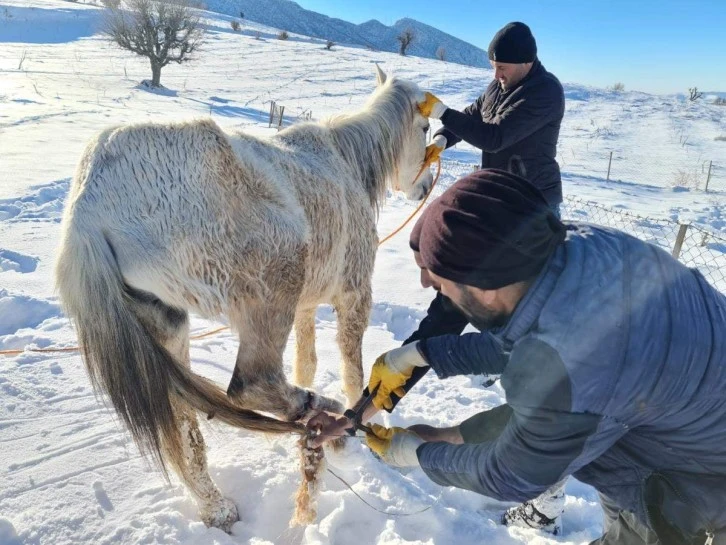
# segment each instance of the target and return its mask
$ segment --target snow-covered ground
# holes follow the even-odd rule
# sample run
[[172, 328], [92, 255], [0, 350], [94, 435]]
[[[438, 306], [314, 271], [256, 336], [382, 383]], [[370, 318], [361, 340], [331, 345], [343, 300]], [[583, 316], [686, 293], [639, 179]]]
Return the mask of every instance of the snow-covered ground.
[[[240, 509], [242, 519], [229, 535], [202, 525], [191, 497], [175, 482], [169, 485], [141, 459], [133, 443], [101, 401], [95, 398], [78, 354], [25, 353], [0, 359], [0, 544], [209, 543], [431, 544], [584, 543], [600, 535], [601, 513], [594, 490], [571, 479], [569, 483], [563, 535], [555, 538], [532, 531], [506, 528], [496, 523], [505, 505], [462, 490], [437, 488], [420, 470], [404, 473], [382, 466], [361, 446], [331, 460], [331, 468], [383, 514], [366, 505], [331, 474], [326, 474], [317, 523], [303, 529], [288, 529], [293, 493], [299, 480], [293, 437], [271, 438], [204, 423], [212, 477]], [[277, 30], [246, 22], [241, 33], [232, 32], [227, 16], [205, 14], [209, 39], [197, 62], [166, 67], [161, 76], [167, 92], [148, 92], [137, 83], [150, 76], [147, 62], [117, 49], [96, 34], [100, 9], [92, 5], [54, 0], [0, 0], [0, 350], [26, 347], [73, 346], [76, 338], [54, 295], [51, 275], [62, 207], [78, 157], [89, 138], [108, 125], [147, 120], [175, 120], [209, 116], [226, 129], [269, 134], [267, 119], [271, 99], [283, 104], [289, 123], [311, 111], [313, 119], [359, 108], [374, 87], [374, 62], [386, 71], [416, 81], [455, 108], [466, 106], [492, 78], [489, 70], [339, 46], [328, 52], [321, 41], [293, 35], [287, 42], [274, 39]], [[567, 195], [651, 217], [694, 222], [718, 232], [726, 232], [722, 211], [726, 189], [726, 153], [724, 107], [632, 92], [618, 93], [567, 83], [567, 110], [559, 147]], [[418, 286], [418, 273], [407, 247], [407, 230], [379, 250], [374, 279], [374, 308], [364, 342], [364, 360], [370, 364], [378, 354], [399, 344], [421, 319], [432, 295]], [[463, 377], [442, 381], [427, 376], [384, 423], [450, 425], [504, 400], [499, 385], [484, 389], [481, 378]], [[193, 369], [225, 385], [229, 379], [236, 350], [236, 339], [228, 332], [192, 343]], [[340, 396], [334, 312], [322, 306], [316, 319], [320, 368], [314, 387], [327, 395]], [[462, 144], [446, 152], [438, 192], [475, 167], [479, 153]], [[393, 193], [380, 216], [379, 233], [391, 232], [415, 206]], [[700, 191], [706, 178], [702, 164], [713, 160], [711, 192]], [[218, 325], [195, 318], [193, 331], [205, 331]], [[567, 212], [586, 219], [589, 209], [575, 204]], [[605, 180], [611, 150], [613, 157], [610, 181]]]

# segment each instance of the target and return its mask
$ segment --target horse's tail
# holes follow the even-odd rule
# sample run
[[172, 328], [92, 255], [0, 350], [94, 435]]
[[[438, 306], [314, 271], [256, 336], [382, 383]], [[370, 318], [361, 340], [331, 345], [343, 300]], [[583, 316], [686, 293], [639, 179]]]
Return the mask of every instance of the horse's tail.
[[169, 461], [184, 476], [184, 455], [178, 427], [175, 423], [172, 401], [185, 403], [204, 413], [213, 413], [217, 419], [238, 427], [267, 432], [302, 432], [304, 428], [298, 423], [280, 421], [233, 405], [222, 389], [188, 369], [165, 349], [140, 316], [141, 303], [134, 298], [123, 281], [114, 250], [101, 228], [86, 223], [76, 210], [68, 209], [64, 219], [63, 236], [55, 273], [58, 291], [66, 313], [75, 323], [82, 355], [93, 385], [97, 392], [105, 392], [142, 452], [151, 455], [166, 474], [163, 450], [171, 455]]

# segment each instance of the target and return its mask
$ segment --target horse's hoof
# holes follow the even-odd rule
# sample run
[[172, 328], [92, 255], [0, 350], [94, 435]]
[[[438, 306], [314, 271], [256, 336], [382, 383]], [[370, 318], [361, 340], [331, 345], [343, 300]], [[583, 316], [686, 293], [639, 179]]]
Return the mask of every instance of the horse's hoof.
[[240, 520], [237, 508], [233, 502], [223, 497], [222, 500], [212, 508], [203, 510], [201, 514], [202, 521], [209, 527], [219, 528], [225, 532], [230, 534], [233, 525]]

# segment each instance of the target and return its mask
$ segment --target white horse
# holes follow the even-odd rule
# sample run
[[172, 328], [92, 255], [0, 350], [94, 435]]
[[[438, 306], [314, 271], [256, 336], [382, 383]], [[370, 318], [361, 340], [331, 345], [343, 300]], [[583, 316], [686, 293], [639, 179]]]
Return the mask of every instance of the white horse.
[[[420, 199], [432, 184], [431, 172], [423, 166], [428, 121], [416, 109], [424, 95], [415, 84], [386, 76], [378, 69], [378, 86], [361, 112], [293, 126], [268, 139], [225, 133], [210, 120], [175, 124], [144, 124], [108, 129], [87, 147], [75, 175], [63, 218], [61, 247], [56, 267], [56, 281], [64, 308], [76, 326], [83, 357], [95, 388], [106, 393], [143, 453], [150, 454], [165, 472], [168, 463], [196, 495], [204, 523], [227, 529], [239, 518], [234, 503], [223, 498], [208, 474], [204, 441], [198, 427], [195, 410], [242, 428], [276, 432], [303, 431], [300, 421], [318, 409], [342, 411], [341, 405], [300, 387], [311, 387], [316, 367], [314, 318], [317, 305], [331, 302], [337, 313], [343, 387], [349, 403], [355, 402], [362, 389], [361, 343], [371, 307], [371, 280], [377, 244], [376, 211], [385, 198], [387, 185]], [[236, 363], [227, 392], [189, 370], [189, 310], [209, 318], [225, 315], [240, 338]], [[282, 355], [293, 324], [296, 332], [295, 387], [284, 377]], [[265, 411], [282, 417], [279, 421], [252, 411]]]

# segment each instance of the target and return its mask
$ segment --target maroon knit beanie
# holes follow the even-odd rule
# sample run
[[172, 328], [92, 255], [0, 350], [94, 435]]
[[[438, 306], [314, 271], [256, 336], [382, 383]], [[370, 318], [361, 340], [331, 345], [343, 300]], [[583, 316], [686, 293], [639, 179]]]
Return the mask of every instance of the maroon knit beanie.
[[413, 229], [410, 240], [410, 247], [419, 253], [424, 267], [439, 276], [460, 283], [484, 289], [494, 289], [532, 278], [538, 274], [549, 257], [565, 237], [565, 227], [552, 212], [540, 191], [527, 180], [502, 170], [486, 169], [476, 172], [457, 181], [427, 208]]

